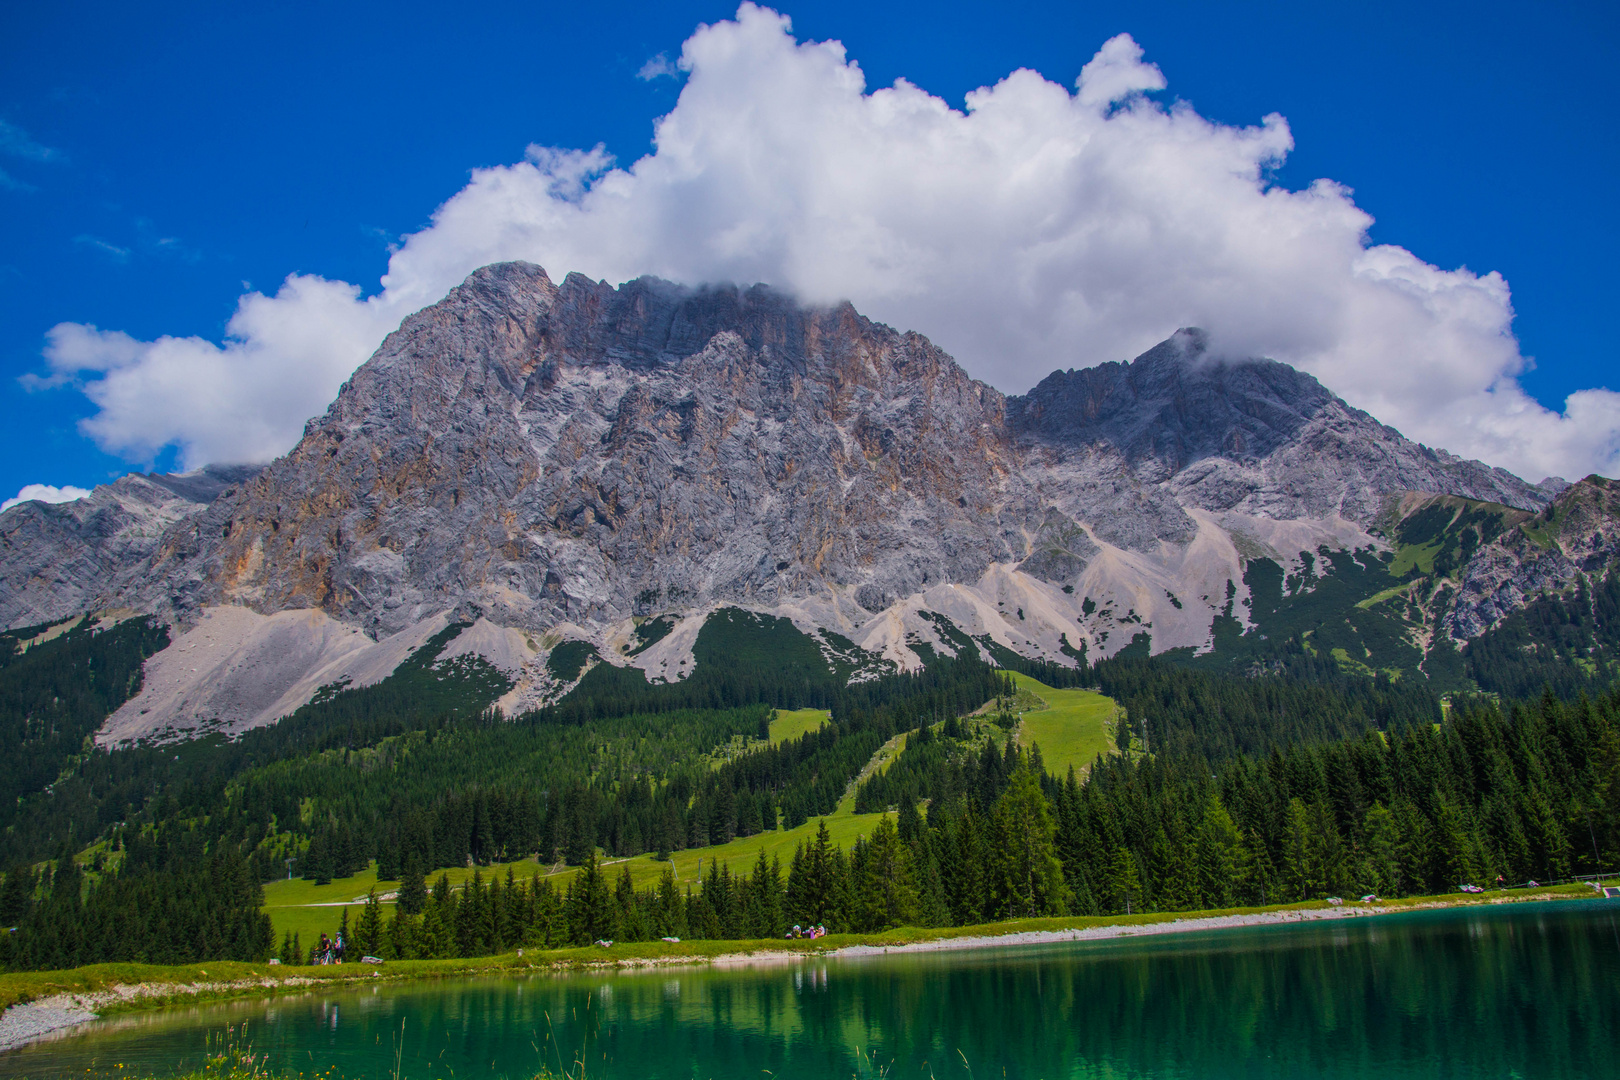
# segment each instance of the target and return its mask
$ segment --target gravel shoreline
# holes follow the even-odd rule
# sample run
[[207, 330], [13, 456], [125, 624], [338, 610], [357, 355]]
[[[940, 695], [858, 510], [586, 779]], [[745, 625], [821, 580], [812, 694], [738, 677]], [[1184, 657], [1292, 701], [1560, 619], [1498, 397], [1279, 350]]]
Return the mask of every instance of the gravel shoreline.
[[1238, 927], [1364, 917], [1411, 909], [1358, 904], [1354, 906], [1194, 918], [1177, 918], [1137, 925], [1109, 925], [1067, 930], [1018, 932], [1000, 935], [956, 937], [892, 946], [853, 945], [836, 950], [828, 955], [854, 957], [913, 952], [929, 952], [1149, 936]]
[[[1386, 906], [1355, 904], [1334, 907], [1188, 918], [1172, 918], [1148, 923], [954, 937], [889, 946], [851, 945], [822, 954], [831, 957], [860, 957], [1099, 940], [1195, 932], [1228, 928], [1366, 917], [1426, 907], [1453, 907], [1444, 902], [1435, 904]], [[14, 1005], [0, 1015], [0, 1052], [12, 1050], [60, 1031], [97, 1019], [96, 1008], [140, 998], [212, 991], [229, 992], [260, 986], [270, 989], [314, 985], [317, 980], [295, 979], [209, 983], [120, 985], [96, 992], [60, 994], [28, 1004]], [[633, 968], [685, 964], [705, 964], [717, 967], [793, 962], [806, 956], [799, 951], [775, 950], [702, 957], [639, 958], [631, 957], [608, 959], [592, 968]], [[1489, 901], [1503, 903], [1567, 898], [1544, 894]]]
[[314, 980], [294, 978], [280, 981], [264, 980], [241, 980], [229, 982], [161, 983], [118, 984], [101, 990], [58, 994], [32, 1002], [13, 1005], [0, 1014], [0, 1053], [15, 1049], [58, 1032], [99, 1018], [97, 1011], [109, 1005], [121, 1005], [144, 998], [183, 996], [189, 994], [238, 991], [258, 986], [267, 989], [307, 985]]
[[20, 1004], [7, 1009], [0, 1017], [0, 1052], [17, 1048], [57, 1031], [96, 1019], [95, 1013], [79, 1009], [54, 1007], [40, 1004]]

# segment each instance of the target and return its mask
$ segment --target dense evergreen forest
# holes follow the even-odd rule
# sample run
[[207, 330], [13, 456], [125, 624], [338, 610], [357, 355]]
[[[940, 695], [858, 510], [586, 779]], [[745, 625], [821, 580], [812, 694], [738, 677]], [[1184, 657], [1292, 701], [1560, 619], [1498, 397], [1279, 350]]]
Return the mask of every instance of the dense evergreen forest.
[[204, 851], [194, 833], [163, 829], [153, 835], [122, 838], [118, 871], [98, 874], [99, 880], [87, 885], [85, 872], [68, 851], [41, 874], [26, 866], [14, 867], [0, 887], [0, 925], [15, 929], [0, 936], [0, 965], [13, 970], [41, 970], [120, 961], [177, 964], [214, 959], [252, 960], [267, 957], [273, 944], [270, 917], [261, 911], [263, 888], [242, 854], [232, 845], [219, 845], [211, 852]]
[[139, 690], [144, 660], [164, 648], [170, 640], [166, 630], [147, 619], [129, 619], [103, 631], [84, 620], [49, 641], [23, 652], [19, 643], [44, 634], [50, 627], [30, 627], [0, 635], [0, 835], [12, 833], [23, 816], [24, 797], [42, 792], [85, 757], [84, 743], [114, 709]]
[[[403, 880], [394, 918], [373, 903], [349, 934], [365, 951], [392, 957], [474, 955], [511, 946], [613, 939], [776, 936], [795, 924], [857, 931], [899, 925], [961, 925], [1030, 915], [1170, 910], [1372, 893], [1390, 896], [1451, 890], [1460, 884], [1568, 877], [1620, 865], [1620, 696], [1546, 693], [1524, 705], [1458, 698], [1447, 711], [1422, 681], [1349, 675], [1293, 638], [1276, 643], [1264, 663], [1239, 676], [1128, 654], [1075, 669], [1019, 663], [1050, 683], [1095, 685], [1124, 705], [1123, 754], [1095, 763], [1086, 778], [1049, 775], [1037, 750], [1025, 755], [991, 716], [967, 716], [1013, 691], [1005, 673], [966, 651], [907, 676], [866, 671], [853, 684], [838, 641], [815, 642], [781, 621], [737, 612], [704, 627], [695, 674], [668, 687], [559, 648], [551, 662], [580, 688], [558, 705], [507, 721], [486, 708], [508, 683], [480, 661], [436, 662], [453, 626], [376, 687], [331, 692], [282, 722], [230, 742], [217, 738], [112, 752], [87, 750], [83, 737], [137, 686], [140, 660], [166, 640], [144, 620], [72, 632], [18, 653], [19, 634], [0, 637], [0, 737], [62, 755], [51, 768], [13, 769], [0, 898], [0, 964], [36, 969], [105, 960], [307, 955], [306, 943], [270, 942], [259, 883], [294, 867], [316, 881], [348, 876], [375, 858], [383, 880]], [[794, 826], [828, 814], [880, 745], [910, 732], [895, 764], [856, 786], [857, 811], [897, 808], [897, 817], [845, 852], [822, 839], [801, 848], [786, 867], [761, 861], [748, 875], [713, 867], [702, 884], [666, 880], [642, 892], [600, 868], [602, 856], [655, 856]], [[435, 869], [529, 857], [583, 867], [560, 892], [541, 877], [426, 887]], [[821, 730], [772, 746], [765, 739], [773, 706], [817, 704], [833, 717]], [[92, 853], [82, 870], [68, 852]]]

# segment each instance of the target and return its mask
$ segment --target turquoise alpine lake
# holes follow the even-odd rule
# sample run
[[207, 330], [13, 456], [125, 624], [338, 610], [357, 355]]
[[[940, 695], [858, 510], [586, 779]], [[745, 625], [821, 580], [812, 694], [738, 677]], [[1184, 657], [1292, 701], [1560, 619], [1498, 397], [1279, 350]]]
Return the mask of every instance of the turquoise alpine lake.
[[0, 1057], [0, 1077], [169, 1076], [201, 1064], [211, 1038], [251, 1045], [273, 1073], [365, 1078], [533, 1077], [544, 1066], [557, 1075], [631, 1079], [880, 1077], [964, 1080], [1083, 1077], [1203, 1078], [1620, 1077], [1620, 902], [1593, 900], [1493, 905], [1062, 944], [506, 978], [421, 982], [170, 1009], [110, 1018]]

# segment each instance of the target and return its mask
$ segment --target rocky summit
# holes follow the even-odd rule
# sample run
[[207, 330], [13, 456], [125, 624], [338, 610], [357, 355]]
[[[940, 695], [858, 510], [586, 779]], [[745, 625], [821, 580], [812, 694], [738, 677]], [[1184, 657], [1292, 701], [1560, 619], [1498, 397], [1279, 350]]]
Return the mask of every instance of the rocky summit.
[[[1336, 551], [1391, 561], [1403, 513], [1435, 495], [1528, 518], [1547, 512], [1554, 489], [1411, 442], [1285, 363], [1214, 356], [1199, 330], [1182, 330], [1132, 362], [1055, 373], [1015, 398], [973, 379], [925, 337], [870, 322], [848, 305], [810, 309], [765, 286], [688, 288], [645, 277], [617, 288], [574, 274], [555, 284], [539, 266], [510, 262], [485, 268], [391, 334], [289, 454], [262, 469], [216, 467], [183, 476], [128, 477], [65, 506], [21, 505], [0, 516], [0, 619], [13, 628], [108, 608], [155, 614], [174, 628], [177, 649], [207, 647], [210, 663], [166, 675], [164, 705], [125, 709], [125, 736], [228, 714], [231, 726], [270, 721], [330, 683], [380, 678], [412, 647], [451, 624], [469, 626], [457, 640], [513, 677], [512, 709], [562, 692], [544, 660], [562, 640], [587, 641], [603, 659], [668, 679], [689, 671], [691, 643], [708, 614], [729, 606], [782, 616], [825, 643], [852, 644], [877, 667], [911, 668], [970, 637], [989, 653], [1056, 660], [1111, 654], [1143, 636], [1150, 650], [1210, 651], [1223, 617], [1254, 627], [1253, 565], [1269, 559], [1300, 591], [1334, 572]], [[1539, 588], [1567, 586], [1573, 567], [1613, 556], [1613, 501], [1597, 500], [1586, 541], [1515, 585], [1531, 551], [1475, 542], [1444, 610], [1414, 598], [1407, 635], [1422, 649], [1438, 631], [1463, 641], [1493, 626]], [[630, 649], [639, 621], [658, 615], [675, 627], [653, 647]]]

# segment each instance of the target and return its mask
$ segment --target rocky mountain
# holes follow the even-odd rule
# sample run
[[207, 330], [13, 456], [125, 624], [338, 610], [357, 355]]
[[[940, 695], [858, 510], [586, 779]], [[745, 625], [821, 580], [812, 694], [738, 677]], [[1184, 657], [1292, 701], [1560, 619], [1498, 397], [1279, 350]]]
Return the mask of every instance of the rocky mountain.
[[1562, 593], [1592, 579], [1600, 579], [1620, 561], [1620, 483], [1594, 475], [1564, 489], [1542, 512], [1518, 521], [1482, 546], [1461, 568], [1454, 602], [1443, 614], [1443, 629], [1456, 641], [1478, 638], [1539, 596]]
[[1314, 378], [1287, 365], [1270, 360], [1225, 361], [1208, 355], [1205, 334], [1185, 329], [1133, 361], [1051, 374], [1025, 397], [1011, 399], [1011, 426], [1050, 459], [1099, 461], [1104, 472], [1130, 474], [1139, 484], [1156, 486], [1179, 506], [1217, 512], [1232, 511], [1281, 519], [1342, 517], [1362, 524], [1376, 519], [1389, 492], [1409, 490], [1439, 492], [1526, 508], [1543, 505], [1548, 495], [1508, 472], [1416, 444], [1334, 396]]
[[24, 502], [0, 515], [0, 623], [8, 628], [60, 620], [89, 610], [120, 605], [116, 585], [133, 569], [143, 564], [168, 528], [201, 511], [222, 494], [258, 474], [259, 466], [211, 465], [192, 472], [177, 474], [130, 474], [109, 485], [98, 486], [88, 497], [65, 503]]
[[[1185, 329], [1132, 362], [1053, 374], [1023, 397], [1008, 397], [972, 378], [924, 337], [870, 322], [847, 305], [809, 309], [763, 286], [687, 288], [648, 278], [616, 288], [572, 274], [556, 285], [540, 267], [513, 262], [480, 269], [441, 302], [410, 317], [355, 374], [291, 453], [258, 473], [215, 469], [190, 498], [173, 478], [131, 477], [63, 508], [29, 504], [0, 516], [0, 617], [12, 626], [113, 605], [158, 614], [182, 635], [174, 648], [216, 650], [196, 678], [176, 665], [162, 704], [132, 702], [120, 737], [206, 719], [238, 726], [272, 719], [332, 681], [379, 677], [404, 647], [453, 623], [473, 625], [461, 647], [503, 666], [516, 684], [505, 705], [517, 709], [567, 689], [545, 662], [561, 640], [586, 641], [602, 659], [670, 679], [690, 670], [692, 640], [708, 614], [728, 605], [783, 616], [831, 650], [854, 650], [877, 667], [908, 668], [971, 637], [984, 650], [1057, 660], [1115, 652], [1145, 634], [1153, 651], [1208, 652], [1227, 621], [1256, 627], [1256, 566], [1271, 565], [1306, 592], [1340, 565], [1321, 553], [1356, 553], [1356, 573], [1383, 573], [1396, 548], [1390, 507], [1414, 490], [1538, 514], [1551, 494], [1508, 473], [1415, 444], [1283, 363], [1213, 356], [1202, 333]], [[672, 629], [650, 645], [638, 638], [638, 622], [655, 615]], [[169, 492], [138, 518], [136, 492]], [[1401, 632], [1416, 641], [1434, 631], [1423, 619]], [[1445, 626], [1467, 637], [1460, 605]]]

